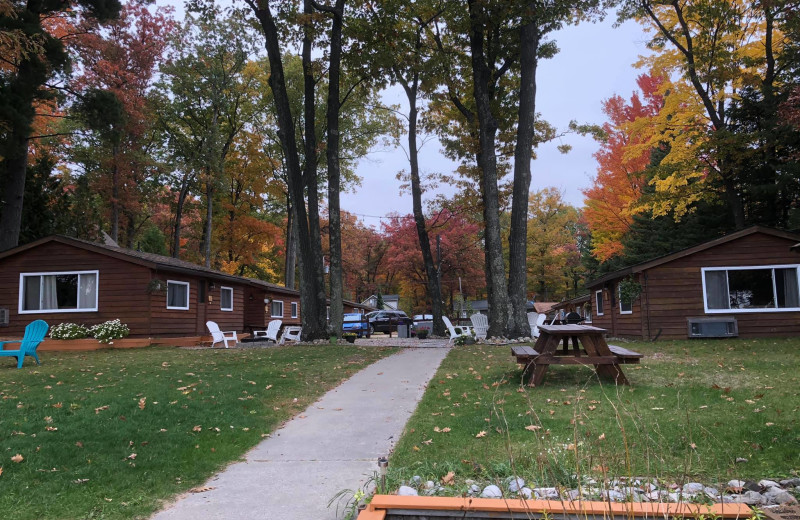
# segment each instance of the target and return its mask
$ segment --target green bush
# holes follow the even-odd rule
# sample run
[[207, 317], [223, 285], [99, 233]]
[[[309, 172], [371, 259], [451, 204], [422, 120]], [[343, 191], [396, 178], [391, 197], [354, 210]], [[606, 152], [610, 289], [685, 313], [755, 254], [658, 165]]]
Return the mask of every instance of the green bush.
[[61, 323], [54, 326], [50, 329], [50, 337], [54, 339], [61, 339], [65, 340], [78, 339], [82, 339], [89, 336], [89, 329], [82, 325], [74, 323], [68, 323]]

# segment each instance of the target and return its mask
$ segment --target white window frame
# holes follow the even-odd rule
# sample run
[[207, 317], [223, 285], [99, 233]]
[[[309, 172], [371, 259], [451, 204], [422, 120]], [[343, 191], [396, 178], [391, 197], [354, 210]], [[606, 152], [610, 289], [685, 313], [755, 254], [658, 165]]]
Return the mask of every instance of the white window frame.
[[622, 309], [622, 305], [621, 288], [619, 284], [617, 286], [617, 294], [618, 298], [619, 310], [620, 314], [628, 315], [633, 313], [633, 302], [631, 299], [630, 306], [630, 310], [626, 311]]
[[720, 309], [708, 309], [705, 273], [708, 271], [726, 271], [726, 283], [727, 281], [727, 271], [736, 270], [772, 270], [772, 277], [773, 297], [777, 294], [775, 283], [775, 269], [794, 269], [798, 270], [798, 292], [800, 292], [800, 264], [776, 264], [772, 265], [736, 266], [701, 268], [702, 294], [705, 314], [757, 313], [790, 312], [796, 312], [800, 311], [800, 307], [772, 308], [762, 308], [740, 309], [736, 308]]
[[[38, 272], [20, 273], [19, 284], [18, 314], [41, 314], [91, 312], [98, 312], [99, 288], [99, 270], [86, 270], [84, 271], [68, 271], [46, 272]], [[93, 308], [67, 309], [52, 309], [24, 310], [24, 278], [36, 276], [40, 277], [51, 275], [79, 275], [78, 287], [80, 288], [80, 275], [93, 273], [96, 277], [95, 303]], [[42, 292], [40, 288], [40, 307], [41, 305], [41, 294]]]
[[[234, 288], [227, 286], [220, 286], [220, 311], [231, 312], [234, 310], [233, 296], [234, 298]], [[222, 293], [227, 290], [230, 291], [231, 299], [230, 297], [231, 306], [228, 308], [222, 307], [223, 302]]]
[[298, 318], [299, 315], [298, 310], [298, 302], [290, 302], [291, 318]]
[[[597, 290], [599, 291], [595, 291], [595, 312], [596, 316], [604, 316], [604, 312], [600, 309], [603, 307], [603, 301], [602, 290]], [[600, 298], [598, 301], [598, 294]]]
[[[284, 302], [281, 300], [272, 300], [270, 303], [270, 316], [273, 318], [283, 318], [284, 312]], [[277, 303], [281, 303], [281, 313], [277, 315], [273, 313], [273, 308], [272, 306]]]
[[[166, 307], [169, 310], [190, 310], [190, 297], [191, 293], [190, 288], [190, 283], [182, 281], [174, 280], [167, 280]], [[186, 307], [174, 306], [170, 306], [168, 294], [169, 294], [169, 284], [181, 285], [186, 287]]]

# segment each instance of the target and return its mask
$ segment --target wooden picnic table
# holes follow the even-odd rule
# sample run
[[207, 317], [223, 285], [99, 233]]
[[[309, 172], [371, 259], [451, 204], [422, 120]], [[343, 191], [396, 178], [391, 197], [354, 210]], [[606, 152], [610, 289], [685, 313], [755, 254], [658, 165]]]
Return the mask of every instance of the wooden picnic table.
[[597, 374], [612, 377], [617, 384], [629, 385], [629, 383], [620, 366], [621, 364], [638, 363], [643, 355], [620, 347], [607, 345], [604, 337], [605, 329], [587, 325], [539, 325], [540, 335], [534, 347], [520, 346], [512, 347], [512, 354], [517, 358], [517, 362], [526, 365], [523, 375], [533, 368], [529, 386], [540, 386], [548, 369], [551, 364], [568, 364], [593, 365]]

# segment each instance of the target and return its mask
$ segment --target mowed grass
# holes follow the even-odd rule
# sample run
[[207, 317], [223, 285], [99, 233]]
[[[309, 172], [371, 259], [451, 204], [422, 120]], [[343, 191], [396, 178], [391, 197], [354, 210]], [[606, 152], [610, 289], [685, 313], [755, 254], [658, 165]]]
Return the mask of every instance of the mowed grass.
[[[21, 371], [7, 358], [0, 359], [0, 468], [0, 517], [17, 519], [145, 518], [158, 508], [162, 500], [199, 485], [220, 468], [239, 458], [271, 431], [357, 371], [396, 349], [323, 346], [295, 346], [265, 349], [197, 350], [156, 348], [69, 353], [42, 353], [39, 368], [28, 359]], [[21, 462], [11, 461], [18, 454], [25, 459]]]
[[390, 460], [394, 485], [415, 475], [436, 480], [452, 470], [458, 479], [475, 478], [494, 481], [515, 474], [538, 486], [576, 485], [574, 475], [590, 475], [597, 479], [625, 476], [647, 476], [678, 481], [726, 482], [730, 478], [784, 477], [800, 469], [800, 340], [794, 339], [634, 342], [623, 345], [646, 355], [640, 365], [624, 365], [631, 387], [615, 387], [612, 381], [598, 378], [592, 369], [575, 365], [551, 366], [542, 387], [532, 388], [521, 384], [522, 369], [511, 356], [509, 347], [474, 346], [454, 348], [438, 370]]

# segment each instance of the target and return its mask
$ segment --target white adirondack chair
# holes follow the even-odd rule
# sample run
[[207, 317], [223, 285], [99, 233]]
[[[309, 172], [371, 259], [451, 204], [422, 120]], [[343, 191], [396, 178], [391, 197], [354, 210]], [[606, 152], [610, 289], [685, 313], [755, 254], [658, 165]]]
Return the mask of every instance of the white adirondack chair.
[[460, 336], [471, 336], [471, 331], [470, 327], [466, 326], [460, 326], [454, 327], [448, 317], [442, 316], [443, 321], [448, 330], [450, 337], [448, 344], [452, 342], [456, 338]]
[[212, 336], [212, 348], [217, 343], [224, 343], [225, 348], [229, 348], [228, 342], [232, 341], [234, 345], [238, 342], [238, 339], [236, 331], [221, 331], [217, 323], [213, 321], [207, 321], [206, 325]]
[[300, 326], [288, 326], [284, 328], [284, 329], [280, 339], [279, 344], [284, 345], [286, 340], [297, 342], [301, 341], [302, 327]]
[[528, 320], [531, 330], [531, 337], [538, 338], [540, 334], [539, 326], [544, 324], [546, 319], [546, 314], [541, 314], [534, 312], [530, 312], [532, 313], [527, 313]]
[[488, 319], [486, 315], [480, 313], [476, 313], [469, 317], [472, 323], [472, 328], [475, 332], [476, 338], [479, 339], [485, 339], [487, 335], [489, 326]]
[[278, 333], [282, 324], [282, 320], [273, 320], [268, 323], [268, 326], [266, 330], [253, 331], [253, 335], [254, 339], [264, 339], [268, 341], [278, 342]]

